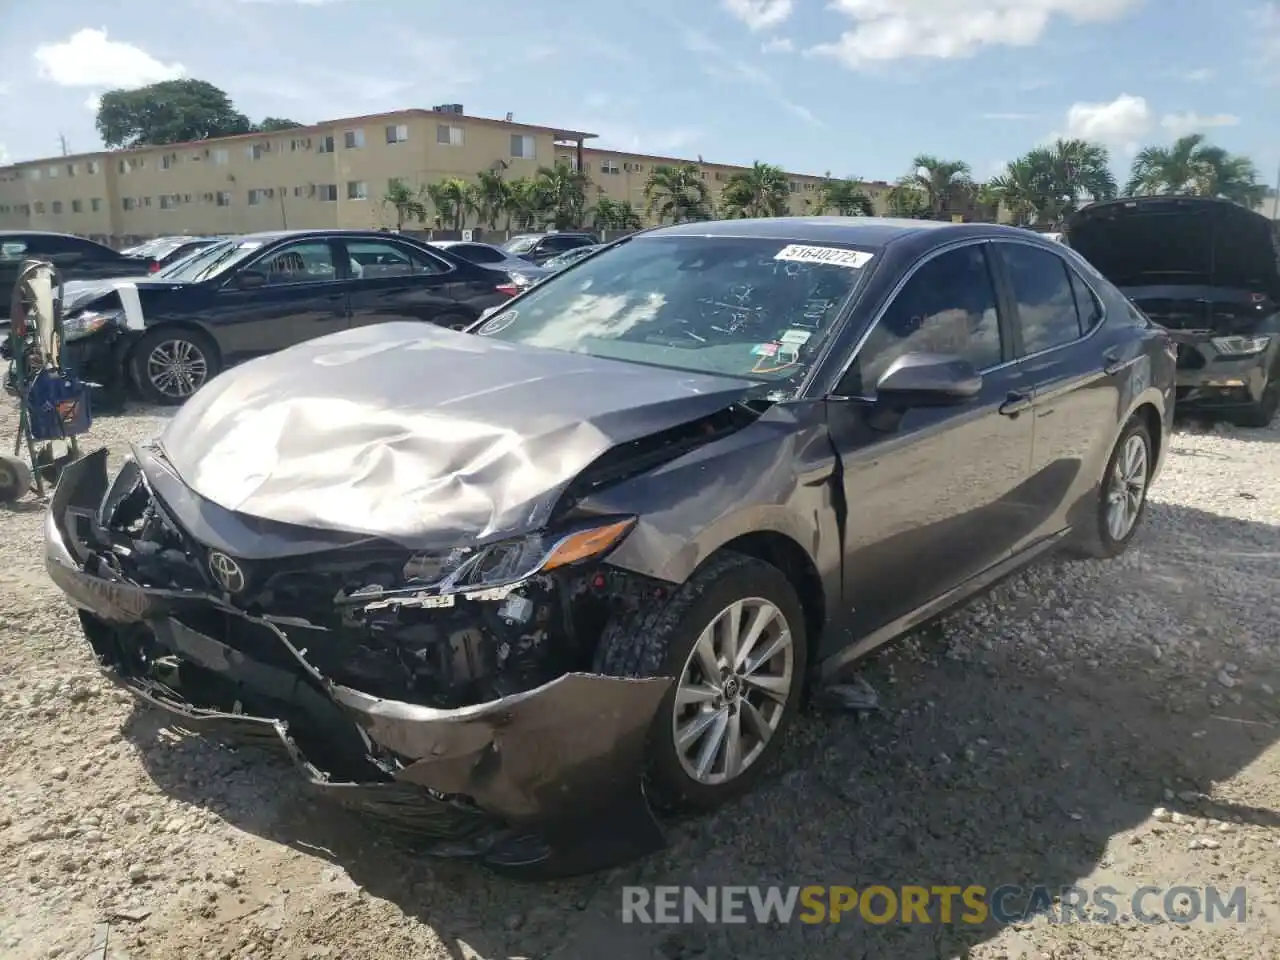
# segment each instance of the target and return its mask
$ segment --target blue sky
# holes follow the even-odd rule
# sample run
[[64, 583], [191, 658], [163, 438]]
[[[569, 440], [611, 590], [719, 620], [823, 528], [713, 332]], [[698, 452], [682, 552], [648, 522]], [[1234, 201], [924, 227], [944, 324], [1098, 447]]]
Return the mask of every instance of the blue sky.
[[97, 149], [91, 104], [103, 90], [183, 75], [220, 85], [254, 119], [276, 114], [305, 122], [445, 102], [462, 102], [469, 113], [597, 132], [602, 146], [734, 163], [773, 162], [797, 172], [895, 179], [918, 151], [966, 161], [984, 179], [1013, 157], [1055, 134], [1086, 136], [1109, 145], [1120, 173], [1135, 148], [1195, 129], [1255, 159], [1266, 181], [1274, 183], [1280, 159], [1280, 0], [852, 0], [596, 0], [592, 3], [545, 0], [172, 0], [158, 6], [154, 0], [60, 0], [39, 17], [11, 2], [0, 5], [0, 157], [19, 160], [56, 154], [63, 134], [74, 153]]

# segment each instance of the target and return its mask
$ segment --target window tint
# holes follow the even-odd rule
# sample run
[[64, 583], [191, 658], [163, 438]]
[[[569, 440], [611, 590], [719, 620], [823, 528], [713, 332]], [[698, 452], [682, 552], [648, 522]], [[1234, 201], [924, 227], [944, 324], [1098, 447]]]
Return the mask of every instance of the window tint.
[[1097, 297], [1075, 270], [1067, 268], [1075, 298], [1082, 334], [1087, 333], [1100, 323], [1103, 315], [1102, 307]]
[[1002, 360], [1000, 332], [995, 291], [982, 246], [973, 245], [944, 253], [925, 263], [913, 275], [888, 308], [860, 350], [842, 390], [851, 394], [869, 394], [888, 367], [900, 356], [914, 352], [953, 354], [970, 361], [979, 371], [999, 364]]
[[553, 236], [545, 238], [543, 242], [540, 246], [540, 250], [551, 251], [565, 251], [577, 248], [586, 244], [586, 239], [578, 237]]
[[1061, 258], [1052, 253], [1022, 244], [999, 244], [1008, 269], [1011, 290], [1017, 306], [1022, 333], [1024, 353], [1031, 354], [1071, 342], [1081, 337], [1081, 326], [1067, 266]]
[[373, 279], [419, 275], [433, 275], [445, 272], [444, 265], [428, 255], [388, 241], [348, 241], [346, 245], [349, 259], [349, 266], [352, 276], [359, 279]]
[[23, 258], [27, 250], [27, 244], [21, 241], [13, 240], [7, 240], [0, 244], [0, 259], [5, 260], [15, 260]]
[[252, 268], [266, 273], [268, 285], [273, 286], [334, 280], [337, 274], [330, 245], [322, 241], [288, 245], [273, 252], [262, 260], [254, 264]]
[[506, 258], [501, 251], [481, 244], [459, 244], [452, 247], [453, 252], [472, 262], [482, 264], [500, 262]]

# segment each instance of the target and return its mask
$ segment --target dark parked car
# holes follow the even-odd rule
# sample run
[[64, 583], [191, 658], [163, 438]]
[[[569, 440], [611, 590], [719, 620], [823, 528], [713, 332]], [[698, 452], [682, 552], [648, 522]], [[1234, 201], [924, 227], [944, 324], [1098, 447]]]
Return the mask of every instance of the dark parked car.
[[604, 244], [591, 244], [593, 245], [582, 246], [558, 255], [544, 262], [542, 266], [544, 270], [551, 272], [562, 270], [603, 248]]
[[223, 241], [226, 237], [206, 237], [177, 236], [158, 238], [122, 252], [134, 258], [146, 258], [150, 263], [150, 272], [154, 273], [196, 251]]
[[194, 254], [151, 277], [111, 282], [94, 298], [77, 291], [77, 302], [64, 321], [67, 360], [87, 380], [110, 386], [126, 376], [147, 401], [179, 404], [229, 365], [329, 333], [390, 320], [426, 321], [462, 330], [488, 307], [502, 303], [518, 291], [508, 277], [412, 239], [377, 231], [287, 231], [230, 238]]
[[509, 274], [518, 285], [525, 286], [536, 282], [547, 275], [547, 271], [523, 258], [508, 253], [498, 247], [486, 243], [470, 241], [444, 241], [431, 241], [432, 246], [449, 251], [458, 256], [490, 269], [501, 270]]
[[103, 450], [70, 466], [57, 488], [46, 524], [48, 572], [79, 608], [86, 637], [108, 675], [192, 728], [236, 728], [283, 745], [322, 792], [362, 810], [378, 810], [433, 837], [437, 852], [544, 870], [589, 869], [655, 848], [663, 837], [648, 804], [706, 810], [749, 788], [777, 753], [807, 684], [829, 681], [856, 659], [1061, 544], [1093, 557], [1116, 557], [1133, 538], [1168, 445], [1173, 395], [1174, 344], [1070, 249], [1015, 228], [910, 221], [805, 217], [684, 224], [635, 235], [528, 290], [467, 335], [425, 325], [385, 324], [314, 340], [221, 375], [181, 408], [156, 443], [139, 447], [111, 483]]
[[508, 253], [538, 265], [558, 255], [583, 246], [594, 245], [600, 242], [596, 234], [581, 232], [552, 232], [524, 234], [513, 237], [504, 244], [502, 249]]
[[145, 275], [151, 268], [153, 261], [145, 257], [130, 257], [97, 242], [73, 235], [33, 231], [0, 231], [0, 320], [7, 320], [14, 287], [22, 261], [33, 258], [51, 261], [56, 265], [64, 281], [96, 280], [104, 278], [138, 276]]
[[1230, 413], [1245, 426], [1266, 427], [1280, 409], [1280, 224], [1229, 201], [1195, 197], [1142, 197], [1095, 204], [1080, 210], [1065, 226], [1065, 239], [1153, 320], [1171, 330], [1178, 345], [1177, 402], [1180, 409], [1196, 408]]

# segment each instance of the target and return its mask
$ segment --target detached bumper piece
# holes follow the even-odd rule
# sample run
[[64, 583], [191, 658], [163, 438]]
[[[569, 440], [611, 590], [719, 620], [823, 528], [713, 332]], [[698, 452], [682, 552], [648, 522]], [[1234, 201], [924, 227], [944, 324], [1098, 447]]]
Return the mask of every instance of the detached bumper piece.
[[644, 740], [670, 679], [633, 680], [570, 672], [537, 687], [484, 703], [447, 710], [371, 695], [322, 677], [277, 623], [239, 610], [210, 592], [148, 588], [121, 578], [94, 553], [92, 529], [107, 490], [106, 451], [98, 451], [67, 467], [46, 519], [46, 565], [51, 577], [79, 610], [84, 632], [105, 674], [140, 700], [171, 714], [176, 724], [197, 732], [232, 734], [286, 751], [317, 791], [348, 808], [375, 816], [414, 836], [433, 855], [474, 859], [497, 868], [543, 877], [586, 873], [632, 860], [662, 847], [664, 837], [642, 793]]

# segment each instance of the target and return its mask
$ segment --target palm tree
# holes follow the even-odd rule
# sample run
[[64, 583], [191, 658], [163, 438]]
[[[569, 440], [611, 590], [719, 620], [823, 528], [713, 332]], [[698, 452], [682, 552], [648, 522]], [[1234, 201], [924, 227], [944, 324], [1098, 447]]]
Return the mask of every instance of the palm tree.
[[734, 173], [727, 180], [721, 192], [720, 201], [722, 208], [732, 217], [743, 217], [747, 218], [781, 216], [789, 213], [790, 197], [790, 184], [788, 176], [781, 167], [756, 161], [750, 169]]
[[500, 171], [489, 169], [479, 171], [476, 175], [477, 182], [473, 188], [473, 192], [478, 223], [492, 230], [496, 229], [498, 218], [508, 210], [510, 198], [510, 185], [502, 176]]
[[450, 224], [450, 230], [461, 231], [468, 215], [474, 211], [476, 207], [472, 186], [465, 180], [455, 177], [443, 179], [437, 183], [426, 185], [423, 189], [424, 197], [436, 211], [436, 220], [438, 225]]
[[821, 215], [833, 209], [843, 216], [874, 216], [874, 210], [870, 199], [862, 189], [861, 184], [856, 178], [833, 179], [827, 174], [828, 179], [820, 186], [817, 199], [812, 208], [813, 215]]
[[888, 209], [890, 216], [899, 218], [922, 219], [930, 219], [931, 213], [928, 198], [922, 189], [912, 184], [900, 183], [891, 189], [887, 196]]
[[558, 163], [553, 167], [539, 167], [533, 183], [543, 199], [543, 209], [552, 225], [557, 229], [575, 228], [581, 226], [586, 217], [588, 191], [592, 185], [589, 177], [585, 171], [576, 169], [566, 163]]
[[984, 187], [983, 194], [1006, 209], [1015, 224], [1058, 224], [1084, 203], [1115, 198], [1117, 191], [1116, 179], [1110, 168], [1110, 154], [1104, 146], [1079, 139], [1058, 139], [1053, 145], [1034, 149], [1008, 165], [1005, 173], [994, 178]]
[[950, 207], [951, 200], [959, 193], [966, 193], [972, 189], [971, 168], [964, 161], [948, 161], [923, 153], [912, 160], [912, 171], [900, 180], [900, 185], [914, 187], [923, 192], [928, 208], [935, 219], [941, 219]]
[[709, 191], [700, 171], [695, 164], [685, 164], [680, 166], [660, 165], [653, 168], [646, 182], [644, 193], [647, 206], [646, 213], [661, 223], [670, 220], [675, 223], [711, 219], [711, 203]]
[[425, 207], [415, 192], [401, 178], [393, 178], [388, 183], [387, 189], [382, 199], [383, 205], [393, 207], [396, 213], [396, 230], [402, 230], [405, 222], [410, 220], [425, 221], [427, 214]]
[[1223, 149], [1207, 143], [1205, 135], [1196, 133], [1180, 137], [1169, 147], [1148, 147], [1139, 152], [1133, 163], [1126, 191], [1129, 195], [1179, 194], [1222, 198], [1252, 208], [1257, 206], [1265, 195], [1265, 187], [1258, 183], [1258, 173], [1252, 161], [1242, 155], [1233, 155]]
[[642, 217], [629, 201], [617, 201], [607, 197], [601, 197], [591, 211], [593, 228], [599, 230], [618, 230], [639, 229], [642, 225]]
[[507, 202], [504, 212], [506, 216], [506, 231], [511, 232], [513, 225], [519, 230], [528, 230], [545, 223], [547, 209], [546, 196], [534, 181], [523, 177], [507, 182]]
[[1045, 201], [1046, 188], [1040, 171], [1028, 155], [1009, 162], [1004, 173], [994, 177], [981, 187], [980, 194], [983, 202], [992, 203], [1008, 213], [1013, 224], [1019, 226], [1028, 226], [1036, 221]]

